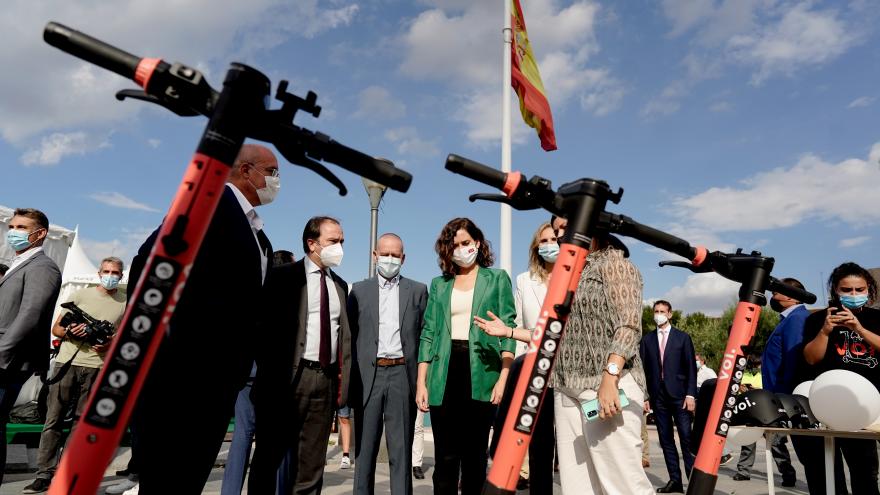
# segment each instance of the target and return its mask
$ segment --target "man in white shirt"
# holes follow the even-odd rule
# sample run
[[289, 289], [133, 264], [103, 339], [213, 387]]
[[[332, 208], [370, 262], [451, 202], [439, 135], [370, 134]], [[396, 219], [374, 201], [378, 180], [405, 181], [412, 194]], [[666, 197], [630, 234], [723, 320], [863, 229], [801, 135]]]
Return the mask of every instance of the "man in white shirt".
[[640, 354], [644, 368], [649, 399], [645, 401], [645, 410], [653, 410], [660, 442], [670, 480], [666, 485], [657, 489], [657, 493], [679, 493], [684, 492], [678, 453], [675, 445], [673, 423], [678, 432], [685, 468], [685, 474], [689, 476], [695, 458], [689, 448], [696, 392], [696, 361], [693, 343], [688, 334], [672, 326], [672, 306], [668, 301], [658, 300], [653, 305], [654, 319], [658, 329], [644, 335], [640, 344]]
[[705, 365], [705, 361], [702, 355], [696, 353], [695, 358], [697, 370], [696, 385], [698, 390], [705, 381], [709, 379], [713, 379], [717, 378], [717, 373], [711, 368]]
[[[59, 267], [42, 251], [42, 245], [48, 234], [49, 220], [43, 212], [33, 209], [16, 209], [9, 223], [6, 241], [16, 254], [7, 273], [0, 280], [0, 432], [4, 433], [9, 413], [23, 384], [33, 373], [47, 370], [49, 361], [49, 339], [52, 314], [60, 287], [61, 277]], [[0, 448], [0, 466], [5, 465], [6, 457], [5, 441]], [[4, 477], [0, 472], [0, 484]]]
[[267, 281], [265, 307], [272, 310], [262, 316], [261, 334], [274, 345], [267, 345], [257, 357], [257, 375], [253, 391], [257, 427], [259, 434], [248, 486], [249, 493], [275, 493], [277, 483], [279, 493], [317, 494], [321, 491], [333, 410], [348, 403], [348, 388], [351, 366], [351, 336], [346, 308], [348, 284], [329, 268], [339, 266], [343, 257], [344, 234], [340, 223], [333, 218], [320, 216], [310, 219], [304, 229], [302, 239], [305, 255], [300, 261], [274, 268]]
[[[259, 347], [266, 344], [256, 330], [258, 319], [262, 317], [264, 284], [273, 254], [271, 244], [262, 229], [264, 224], [254, 208], [271, 203], [280, 188], [278, 162], [271, 150], [261, 145], [244, 144], [234, 161], [227, 183], [220, 192], [221, 197], [176, 305], [169, 327], [140, 395], [133, 422], [138, 440], [129, 469], [140, 459], [140, 489], [148, 493], [201, 493], [227, 432], [239, 390], [247, 383]], [[140, 248], [130, 271], [131, 287], [137, 283], [155, 242], [160, 242], [157, 229]], [[168, 438], [187, 438], [172, 448], [168, 449]]]

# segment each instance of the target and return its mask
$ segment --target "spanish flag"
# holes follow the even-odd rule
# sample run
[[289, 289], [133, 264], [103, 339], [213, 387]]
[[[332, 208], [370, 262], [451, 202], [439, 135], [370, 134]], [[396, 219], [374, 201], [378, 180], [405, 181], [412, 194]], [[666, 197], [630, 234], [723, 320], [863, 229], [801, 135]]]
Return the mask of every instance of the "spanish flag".
[[521, 112], [525, 123], [536, 130], [540, 139], [542, 148], [546, 151], [551, 151], [557, 149], [551, 110], [535, 59], [528, 38], [526, 27], [519, 0], [510, 0], [513, 4], [511, 24], [512, 28], [512, 62], [511, 83], [519, 98]]

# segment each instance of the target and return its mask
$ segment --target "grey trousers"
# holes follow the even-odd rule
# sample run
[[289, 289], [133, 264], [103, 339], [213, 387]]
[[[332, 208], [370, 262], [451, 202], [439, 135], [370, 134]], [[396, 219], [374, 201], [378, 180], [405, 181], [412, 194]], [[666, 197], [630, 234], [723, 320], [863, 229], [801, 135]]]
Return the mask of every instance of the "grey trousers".
[[[58, 455], [62, 446], [63, 428], [63, 421], [66, 413], [72, 405], [76, 403], [75, 420], [84, 412], [90, 390], [101, 369], [71, 365], [59, 381], [49, 386], [49, 391], [47, 399], [47, 415], [41, 435], [37, 459], [37, 478], [49, 479], [53, 477], [58, 461]], [[64, 363], [55, 363], [55, 377]]]
[[411, 392], [405, 366], [377, 367], [375, 378], [370, 394], [362, 408], [355, 408], [356, 428], [354, 491], [356, 495], [370, 495], [374, 494], [376, 462], [384, 426], [390, 466], [390, 486], [392, 495], [411, 495], [413, 491], [411, 472], [412, 468], [411, 452], [413, 441], [416, 412], [415, 401]]
[[[771, 454], [784, 481], [796, 479], [796, 473], [791, 463], [791, 459], [790, 454], [786, 445], [787, 439], [786, 435], [773, 435], [771, 441]], [[737, 471], [742, 474], [746, 475], [750, 475], [750, 471], [755, 461], [756, 443], [742, 446], [739, 460], [737, 464]]]

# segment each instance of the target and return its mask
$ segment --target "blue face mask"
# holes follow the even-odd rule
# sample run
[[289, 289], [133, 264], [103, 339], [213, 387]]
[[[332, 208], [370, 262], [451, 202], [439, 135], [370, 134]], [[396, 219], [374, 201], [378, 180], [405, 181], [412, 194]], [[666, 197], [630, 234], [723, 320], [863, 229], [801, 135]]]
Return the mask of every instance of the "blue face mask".
[[28, 239], [30, 235], [42, 229], [35, 230], [37, 231], [29, 233], [18, 230], [9, 230], [6, 237], [7, 243], [14, 251], [19, 252], [29, 248], [32, 244]]
[[849, 309], [857, 309], [865, 305], [868, 301], [868, 295], [838, 295], [839, 298], [842, 305]]
[[102, 275], [101, 278], [101, 286], [108, 290], [113, 290], [117, 288], [121, 277], [114, 275]]
[[555, 263], [558, 257], [559, 251], [560, 249], [558, 243], [546, 243], [538, 245], [538, 254], [547, 262], [551, 263]]

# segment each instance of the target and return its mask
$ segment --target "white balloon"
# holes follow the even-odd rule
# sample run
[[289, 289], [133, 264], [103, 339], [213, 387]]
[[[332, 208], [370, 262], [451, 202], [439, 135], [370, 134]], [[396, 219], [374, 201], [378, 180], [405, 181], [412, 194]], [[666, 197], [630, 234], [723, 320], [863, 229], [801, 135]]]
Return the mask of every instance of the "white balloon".
[[764, 430], [754, 427], [731, 426], [729, 429], [727, 436], [727, 443], [733, 446], [740, 446], [749, 445], [756, 442], [762, 438]]
[[792, 392], [793, 395], [800, 395], [809, 398], [810, 392], [810, 388], [814, 382], [811, 380], [810, 381], [806, 381], [796, 386]]
[[817, 419], [830, 428], [835, 430], [852, 431], [860, 430], [872, 424], [880, 415], [880, 393], [877, 389], [869, 380], [858, 374], [850, 371], [837, 369], [828, 371], [816, 378], [810, 388], [809, 402], [812, 410]]

